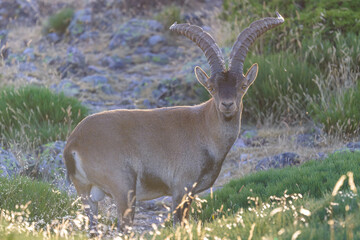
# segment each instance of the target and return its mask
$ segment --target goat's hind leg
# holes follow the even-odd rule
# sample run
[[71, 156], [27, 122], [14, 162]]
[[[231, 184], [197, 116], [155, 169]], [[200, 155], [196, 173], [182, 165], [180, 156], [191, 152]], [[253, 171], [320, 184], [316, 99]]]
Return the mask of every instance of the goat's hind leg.
[[135, 212], [136, 198], [136, 178], [132, 179], [126, 178], [121, 181], [121, 182], [112, 188], [112, 197], [116, 203], [118, 215], [118, 230], [124, 232], [128, 232], [130, 228], [133, 224]]
[[89, 226], [90, 232], [94, 232], [93, 233], [97, 231], [96, 228], [98, 223], [97, 219], [98, 213], [98, 202], [92, 200], [91, 195], [92, 185], [88, 184], [84, 184], [80, 182], [75, 179], [72, 179], [78, 194], [81, 198], [81, 200], [83, 204], [85, 212], [89, 219]]

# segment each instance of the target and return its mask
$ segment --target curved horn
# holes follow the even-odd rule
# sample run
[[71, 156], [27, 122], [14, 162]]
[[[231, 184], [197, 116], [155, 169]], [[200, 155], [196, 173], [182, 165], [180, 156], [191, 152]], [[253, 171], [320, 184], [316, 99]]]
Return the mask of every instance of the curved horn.
[[277, 18], [270, 17], [261, 19], [251, 23], [249, 27], [245, 29], [239, 34], [237, 39], [233, 46], [230, 54], [230, 58], [229, 71], [235, 74], [239, 73], [243, 74], [243, 64], [250, 46], [251, 46], [258, 37], [267, 31], [283, 23], [285, 19], [276, 11]]
[[201, 28], [197, 26], [188, 24], [178, 24], [175, 22], [170, 28], [170, 30], [174, 31], [187, 37], [198, 45], [204, 53], [210, 66], [211, 71], [211, 75], [212, 75], [218, 72], [225, 72], [225, 65], [223, 56], [220, 49], [210, 34], [206, 32]]

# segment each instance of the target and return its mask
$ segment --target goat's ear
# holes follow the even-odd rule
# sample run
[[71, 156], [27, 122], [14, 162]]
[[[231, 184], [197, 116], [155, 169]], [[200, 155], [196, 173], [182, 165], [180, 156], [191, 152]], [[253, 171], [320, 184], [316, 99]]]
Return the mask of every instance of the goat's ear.
[[257, 76], [258, 72], [258, 64], [256, 63], [252, 65], [247, 72], [245, 76], [245, 79], [246, 77], [248, 84], [246, 85], [250, 86], [255, 80]]
[[207, 89], [209, 89], [209, 82], [208, 84], [209, 76], [198, 66], [196, 66], [195, 69], [194, 69], [197, 80]]

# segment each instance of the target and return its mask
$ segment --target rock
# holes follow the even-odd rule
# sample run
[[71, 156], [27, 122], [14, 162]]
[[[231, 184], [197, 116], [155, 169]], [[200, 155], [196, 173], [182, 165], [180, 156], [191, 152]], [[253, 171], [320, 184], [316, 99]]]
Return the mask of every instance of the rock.
[[[155, 54], [156, 53], [147, 52], [143, 52], [141, 56], [141, 60], [144, 62], [148, 62], [150, 61], [159, 64], [164, 65], [169, 63], [169, 59], [167, 55], [163, 53]], [[135, 63], [138, 62], [140, 62], [133, 58], [133, 60]]]
[[66, 144], [64, 141], [57, 141], [55, 142], [49, 143], [41, 146], [37, 151], [38, 153], [38, 157], [40, 160], [40, 162], [38, 166], [40, 175], [42, 179], [51, 180], [55, 179], [61, 176], [64, 177], [65, 175], [65, 165], [64, 163], [62, 154]]
[[243, 139], [242, 138], [238, 138], [235, 142], [232, 147], [233, 149], [240, 148], [245, 148], [246, 146], [246, 145]]
[[148, 20], [138, 19], [134, 18], [125, 23], [120, 26], [118, 30], [111, 38], [109, 45], [109, 49], [112, 50], [120, 46], [131, 45], [143, 38], [146, 38], [150, 34], [155, 31], [159, 31], [163, 29], [163, 25], [155, 20]]
[[98, 38], [99, 36], [99, 32], [95, 31], [87, 31], [85, 32], [78, 37], [79, 40], [84, 41], [93, 40]]
[[155, 104], [148, 99], [144, 99], [142, 104], [143, 104], [144, 107], [148, 109], [156, 108], [157, 107], [156, 104]]
[[347, 144], [346, 147], [351, 150], [355, 150], [353, 151], [358, 150], [360, 151], [360, 142], [351, 142]]
[[101, 84], [101, 88], [102, 92], [108, 95], [111, 95], [115, 93], [115, 92], [111, 85], [107, 83], [103, 83], [105, 84]]
[[360, 142], [351, 142], [349, 143], [343, 148], [335, 150], [333, 153], [342, 153], [351, 152], [360, 151]]
[[257, 130], [251, 129], [253, 130], [247, 130], [243, 131], [241, 135], [242, 137], [243, 138], [248, 139], [256, 137], [258, 134]]
[[57, 69], [61, 74], [61, 78], [63, 78], [67, 77], [68, 73], [76, 74], [85, 75], [86, 69], [87, 71], [86, 66], [85, 57], [81, 51], [77, 48], [73, 46], [69, 46], [67, 50], [67, 55], [64, 61]]
[[51, 86], [52, 89], [57, 93], [63, 92], [66, 96], [73, 97], [78, 96], [80, 92], [80, 86], [68, 79], [62, 79], [59, 84]]
[[84, 30], [86, 30], [92, 26], [90, 26], [92, 19], [92, 13], [90, 8], [86, 8], [86, 9], [79, 10], [75, 12], [73, 17], [69, 25], [68, 30], [70, 34], [70, 36], [74, 37], [78, 37], [86, 31]]
[[26, 61], [30, 61], [30, 60], [32, 61], [36, 59], [35, 52], [34, 54], [34, 49], [32, 48], [28, 48], [30, 47], [26, 48], [23, 52], [23, 54], [26, 58]]
[[295, 136], [295, 143], [303, 147], [316, 147], [314, 146], [318, 145], [320, 138], [319, 136], [314, 134], [307, 133], [305, 134], [299, 134]]
[[19, 62], [18, 68], [20, 72], [36, 72], [37, 70], [37, 68], [35, 64], [33, 63], [25, 62], [21, 62], [20, 64]]
[[69, 46], [67, 50], [67, 62], [75, 66], [80, 66], [80, 67], [85, 65], [85, 57], [83, 53], [76, 47], [72, 46]]
[[92, 76], [87, 76], [81, 79], [80, 81], [88, 83], [91, 83], [94, 87], [101, 84], [105, 84], [108, 83], [108, 79], [106, 77], [99, 75], [90, 75]]
[[100, 60], [100, 64], [105, 67], [107, 67], [113, 70], [117, 70], [125, 68], [125, 67], [128, 62], [129, 61], [124, 60], [119, 57], [115, 55], [116, 56], [108, 56], [104, 57]]
[[154, 46], [160, 43], [162, 43], [166, 41], [165, 37], [161, 35], [153, 35], [155, 36], [151, 36], [148, 40], [148, 44], [151, 46]]
[[14, 154], [9, 151], [5, 150], [0, 146], [0, 176], [3, 177], [11, 177], [15, 175], [19, 172], [20, 166], [17, 161], [17, 160], [14, 155]]
[[10, 50], [7, 46], [6, 48], [7, 44], [7, 39], [8, 31], [6, 30], [1, 30], [0, 33], [0, 54], [4, 60], [6, 60], [10, 53]]
[[14, 21], [25, 25], [30, 26], [36, 23], [40, 16], [39, 11], [38, 0], [10, 0], [12, 1], [6, 0], [8, 1], [0, 1], [0, 29], [5, 29], [10, 22]]
[[58, 33], [54, 32], [52, 33], [50, 33], [46, 35], [46, 39], [50, 42], [55, 44], [56, 43], [60, 42], [62, 39], [62, 35], [61, 37]]
[[327, 154], [323, 152], [318, 152], [320, 153], [317, 153], [316, 159], [325, 159], [328, 155]]
[[259, 161], [255, 168], [256, 171], [264, 170], [272, 168], [283, 168], [283, 167], [295, 165], [300, 163], [299, 156], [298, 154], [289, 152], [286, 152], [281, 154], [270, 157], [267, 157]]

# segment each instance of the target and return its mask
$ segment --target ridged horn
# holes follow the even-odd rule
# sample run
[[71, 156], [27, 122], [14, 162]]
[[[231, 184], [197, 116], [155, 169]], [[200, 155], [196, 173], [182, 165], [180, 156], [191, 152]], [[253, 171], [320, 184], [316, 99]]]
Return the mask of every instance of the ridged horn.
[[245, 29], [239, 34], [237, 39], [233, 46], [232, 51], [231, 49], [230, 57], [229, 72], [236, 74], [240, 73], [243, 74], [243, 65], [250, 46], [253, 44], [258, 37], [267, 31], [283, 23], [285, 19], [276, 11], [277, 18], [270, 17], [261, 19], [251, 23], [249, 27]]
[[210, 34], [206, 32], [200, 27], [186, 23], [187, 24], [178, 24], [175, 22], [169, 29], [178, 33], [185, 36], [197, 44], [201, 49], [204, 53], [210, 66], [211, 72], [211, 76], [218, 72], [225, 72], [226, 69], [224, 59], [220, 49], [213, 38]]

